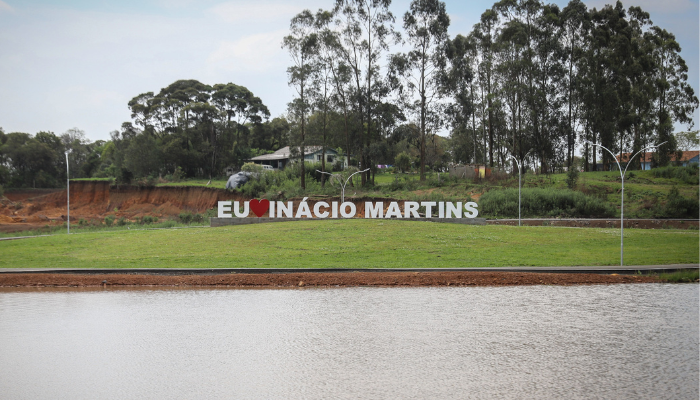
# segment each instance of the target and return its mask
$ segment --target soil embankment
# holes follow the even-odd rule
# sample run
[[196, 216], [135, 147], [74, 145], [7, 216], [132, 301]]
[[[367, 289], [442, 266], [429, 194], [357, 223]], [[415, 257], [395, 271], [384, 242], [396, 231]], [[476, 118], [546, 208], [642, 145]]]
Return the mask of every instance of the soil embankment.
[[660, 282], [657, 278], [649, 276], [631, 275], [572, 273], [491, 272], [478, 272], [428, 271], [424, 272], [356, 272], [290, 273], [253, 273], [201, 275], [120, 274], [73, 274], [39, 273], [0, 273], [0, 287], [105, 287], [150, 286], [195, 287], [199, 286], [218, 287], [261, 288], [320, 287], [346, 287], [369, 286], [389, 287], [462, 286], [572, 285], [592, 284], [647, 283]]
[[[147, 215], [163, 218], [174, 217], [183, 212], [202, 213], [216, 206], [218, 200], [248, 200], [221, 189], [198, 187], [160, 187], [112, 186], [107, 182], [79, 182], [70, 183], [70, 218], [72, 223], [82, 219], [89, 222], [101, 221], [109, 214], [116, 219], [123, 218], [131, 220]], [[26, 190], [7, 192], [5, 200], [0, 201], [0, 231], [9, 232], [36, 229], [48, 225], [62, 224], [66, 219], [66, 190], [49, 190], [45, 191]]]
[[[148, 187], [125, 185], [112, 185], [108, 182], [90, 181], [71, 182], [70, 191], [70, 215], [71, 223], [81, 220], [91, 223], [101, 223], [107, 215], [113, 216], [115, 220], [122, 218], [132, 221], [147, 215], [160, 218], [176, 218], [181, 212], [203, 213], [217, 206], [217, 201], [246, 201], [250, 199], [239, 194], [221, 189], [192, 186], [176, 186]], [[15, 190], [7, 193], [5, 200], [0, 200], [0, 232], [16, 232], [41, 228], [47, 225], [58, 225], [66, 222], [66, 190], [49, 189], [45, 190]], [[371, 199], [357, 198], [352, 200], [357, 206], [357, 215], [364, 215], [364, 201], [385, 201], [385, 209], [391, 201], [396, 201], [403, 207], [403, 200], [375, 198]], [[307, 200], [311, 208], [318, 201], [340, 201], [337, 197], [313, 196]], [[302, 198], [289, 199], [296, 210]], [[251, 218], [256, 216], [250, 213]]]

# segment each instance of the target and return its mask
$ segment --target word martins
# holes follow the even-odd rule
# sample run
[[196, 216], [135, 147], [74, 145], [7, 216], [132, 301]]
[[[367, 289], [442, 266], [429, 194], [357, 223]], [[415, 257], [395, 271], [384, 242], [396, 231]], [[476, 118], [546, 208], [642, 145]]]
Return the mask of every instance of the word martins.
[[[218, 218], [243, 218], [248, 217], [251, 210], [257, 217], [261, 217], [269, 210], [269, 218], [354, 218], [357, 213], [356, 205], [351, 202], [342, 202], [344, 203], [319, 201], [310, 206], [307, 202], [305, 197], [294, 211], [293, 202], [271, 201], [266, 199], [245, 201], [241, 210], [241, 205], [239, 201], [218, 201]], [[364, 218], [420, 218], [419, 210], [424, 213], [426, 218], [474, 218], [478, 217], [477, 202], [418, 202], [406, 201], [402, 212], [398, 202], [390, 202], [385, 210], [384, 202], [365, 202], [364, 211]]]

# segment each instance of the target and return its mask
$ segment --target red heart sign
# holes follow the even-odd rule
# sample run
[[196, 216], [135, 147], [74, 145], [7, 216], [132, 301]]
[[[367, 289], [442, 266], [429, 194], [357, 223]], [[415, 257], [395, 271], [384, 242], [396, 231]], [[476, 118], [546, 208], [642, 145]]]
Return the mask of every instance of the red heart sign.
[[262, 217], [269, 208], [269, 200], [265, 199], [260, 200], [254, 199], [249, 202], [250, 209], [254, 212], [252, 213], [256, 214], [258, 217]]

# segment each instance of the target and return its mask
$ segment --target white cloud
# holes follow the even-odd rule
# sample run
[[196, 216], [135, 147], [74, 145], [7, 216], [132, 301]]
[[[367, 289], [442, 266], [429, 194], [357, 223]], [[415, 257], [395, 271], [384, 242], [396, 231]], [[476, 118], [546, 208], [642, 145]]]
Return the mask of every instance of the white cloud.
[[280, 68], [279, 61], [284, 52], [281, 48], [282, 37], [286, 34], [286, 31], [282, 30], [247, 36], [234, 41], [222, 41], [217, 49], [211, 53], [207, 60], [208, 65], [228, 70], [239, 71], [264, 71]]
[[14, 10], [10, 5], [5, 2], [1, 0], [0, 1], [0, 13], [7, 12], [14, 12]]
[[259, 2], [250, 2], [232, 1], [219, 4], [207, 10], [208, 14], [216, 16], [226, 22], [233, 23], [243, 22], [248, 23], [252, 23], [258, 21], [268, 24], [272, 21], [281, 20], [289, 21], [292, 17], [301, 11], [300, 6], [292, 2], [263, 3]]

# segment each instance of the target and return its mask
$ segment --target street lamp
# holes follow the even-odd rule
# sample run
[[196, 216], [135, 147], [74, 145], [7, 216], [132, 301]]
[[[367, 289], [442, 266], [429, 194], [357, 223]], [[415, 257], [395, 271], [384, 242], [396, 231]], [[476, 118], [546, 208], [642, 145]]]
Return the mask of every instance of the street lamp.
[[[511, 157], [516, 163], [518, 167], [519, 181], [519, 200], [518, 204], [519, 218], [518, 217], [519, 222], [519, 226], [521, 226], [521, 168], [520, 164], [517, 159], [513, 156], [511, 154]], [[525, 158], [529, 152], [529, 151], [522, 157]]]
[[72, 149], [68, 149], [70, 150], [65, 151], [66, 160], [67, 176], [67, 233], [70, 234], [70, 222], [69, 191], [69, 165], [68, 154], [72, 152]]
[[316, 170], [316, 172], [329, 175], [332, 177], [335, 176], [338, 180], [340, 184], [342, 189], [341, 202], [342, 204], [344, 201], [344, 191], [347, 184], [352, 176], [359, 173], [363, 173], [370, 170], [369, 169], [368, 167], [367, 169], [360, 171], [358, 171], [350, 175], [346, 180], [344, 184], [343, 183], [341, 179], [341, 175], [339, 174], [331, 174], [327, 172]]
[[642, 152], [649, 149], [657, 148], [668, 142], [664, 142], [658, 145], [650, 146], [642, 149], [629, 158], [625, 170], [623, 171], [620, 164], [615, 155], [608, 149], [600, 144], [596, 144], [586, 140], [583, 141], [593, 146], [598, 146], [606, 150], [613, 158], [616, 162], [618, 166], [620, 172], [621, 178], [621, 218], [620, 216], [621, 224], [621, 256], [620, 254], [621, 262], [621, 268], [624, 264], [624, 197], [624, 179], [627, 169], [631, 163], [632, 159], [638, 155]]

